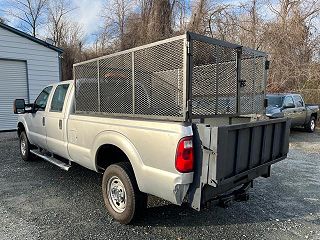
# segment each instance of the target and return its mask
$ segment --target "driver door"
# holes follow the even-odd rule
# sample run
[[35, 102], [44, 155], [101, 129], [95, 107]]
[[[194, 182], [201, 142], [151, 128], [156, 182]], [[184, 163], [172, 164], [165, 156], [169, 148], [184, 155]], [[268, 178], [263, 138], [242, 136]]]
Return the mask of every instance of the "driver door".
[[33, 109], [32, 113], [29, 113], [27, 118], [26, 120], [29, 127], [29, 135], [28, 137], [30, 142], [35, 145], [42, 148], [47, 149], [46, 132], [46, 126], [45, 128], [46, 122], [47, 106], [48, 100], [53, 86], [49, 86], [44, 89], [40, 94], [34, 103]]

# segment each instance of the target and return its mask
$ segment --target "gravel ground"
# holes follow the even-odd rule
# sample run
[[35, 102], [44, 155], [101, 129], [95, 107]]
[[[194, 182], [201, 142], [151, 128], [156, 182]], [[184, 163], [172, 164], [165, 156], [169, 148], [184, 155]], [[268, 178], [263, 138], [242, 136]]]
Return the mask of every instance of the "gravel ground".
[[80, 166], [74, 166], [67, 172], [40, 160], [28, 163], [23, 162], [19, 156], [17, 139], [15, 133], [0, 133], [0, 162], [2, 166], [0, 170], [0, 239], [108, 239], [170, 239], [320, 239], [320, 132], [313, 134], [305, 133], [301, 131], [293, 131], [291, 135], [290, 151], [289, 158], [273, 166], [271, 177], [267, 179], [261, 178], [255, 181], [254, 188], [250, 190], [250, 198], [248, 202], [235, 203], [227, 209], [223, 209], [216, 206], [210, 206], [200, 212], [194, 211], [185, 207], [174, 206], [154, 197], [149, 198], [149, 206], [145, 213], [145, 217], [133, 225], [123, 226], [112, 220], [105, 210], [100, 190], [101, 176]]

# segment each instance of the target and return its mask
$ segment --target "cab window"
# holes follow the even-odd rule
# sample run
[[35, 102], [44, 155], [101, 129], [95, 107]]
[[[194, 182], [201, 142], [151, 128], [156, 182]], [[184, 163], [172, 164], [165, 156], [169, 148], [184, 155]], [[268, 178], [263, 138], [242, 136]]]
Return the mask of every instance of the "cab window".
[[303, 107], [303, 103], [302, 99], [299, 95], [295, 95], [294, 98], [295, 103], [296, 107]]
[[35, 104], [35, 109], [38, 111], [44, 111], [46, 107], [49, 96], [52, 89], [52, 86], [48, 86], [50, 87], [46, 87], [39, 95], [36, 100], [34, 106]]
[[55, 112], [61, 112], [63, 111], [63, 107], [67, 91], [68, 91], [69, 85], [70, 84], [61, 84], [56, 87], [54, 94], [52, 98], [51, 104], [51, 108], [50, 111]]
[[294, 106], [294, 102], [291, 96], [286, 96], [283, 102], [283, 105], [293, 104]]

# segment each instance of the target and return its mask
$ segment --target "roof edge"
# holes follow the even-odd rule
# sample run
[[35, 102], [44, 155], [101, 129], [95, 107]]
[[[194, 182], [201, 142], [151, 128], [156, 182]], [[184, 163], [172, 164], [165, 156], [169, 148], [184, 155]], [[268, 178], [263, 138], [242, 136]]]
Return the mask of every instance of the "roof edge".
[[59, 53], [63, 53], [64, 51], [64, 50], [46, 42], [38, 38], [32, 36], [28, 34], [10, 26], [6, 24], [2, 23], [0, 23], [0, 27], [5, 29], [22, 37], [26, 38], [30, 40], [46, 47]]

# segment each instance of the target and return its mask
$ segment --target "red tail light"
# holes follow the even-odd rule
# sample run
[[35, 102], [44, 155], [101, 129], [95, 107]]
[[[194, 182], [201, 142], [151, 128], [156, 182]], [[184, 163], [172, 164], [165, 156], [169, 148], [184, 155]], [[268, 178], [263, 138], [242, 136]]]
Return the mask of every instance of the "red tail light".
[[194, 151], [193, 146], [192, 137], [185, 137], [180, 140], [178, 144], [176, 154], [176, 158], [175, 165], [177, 170], [182, 173], [192, 172], [193, 171], [194, 163]]

